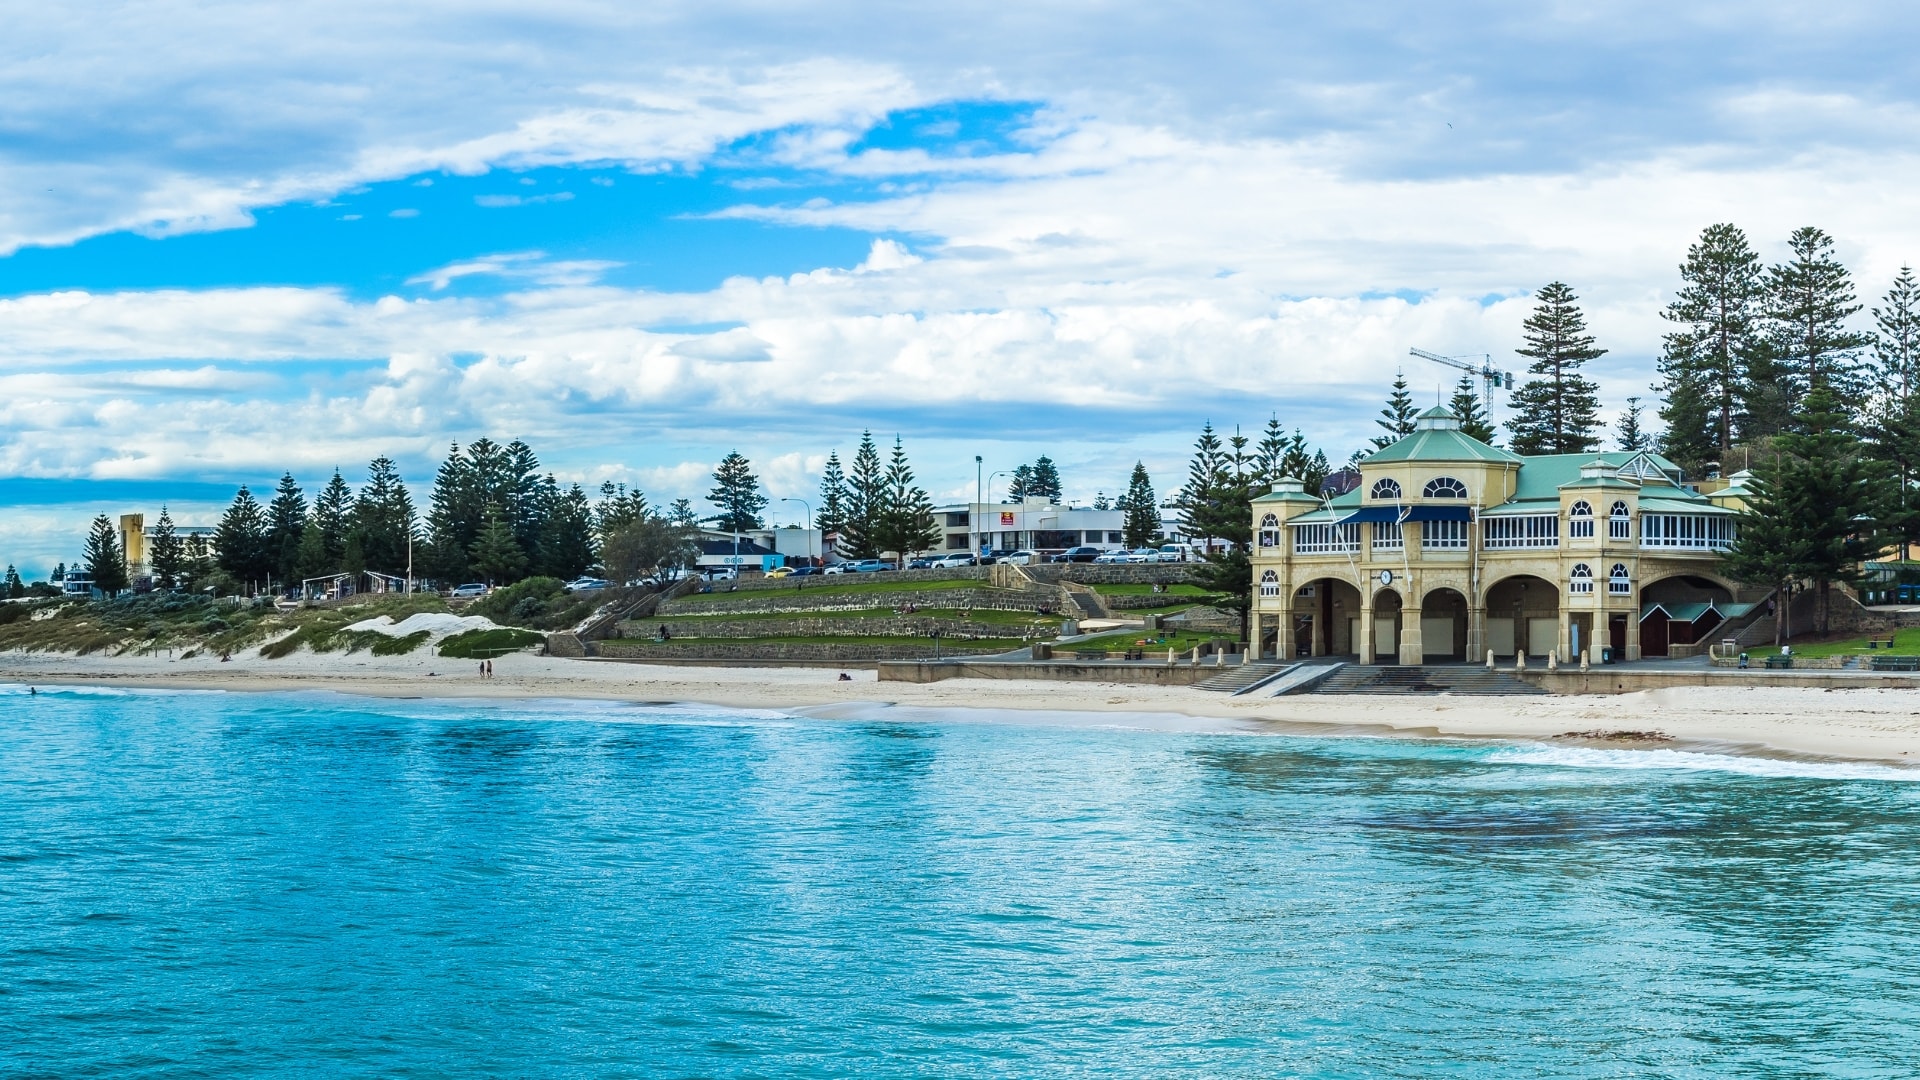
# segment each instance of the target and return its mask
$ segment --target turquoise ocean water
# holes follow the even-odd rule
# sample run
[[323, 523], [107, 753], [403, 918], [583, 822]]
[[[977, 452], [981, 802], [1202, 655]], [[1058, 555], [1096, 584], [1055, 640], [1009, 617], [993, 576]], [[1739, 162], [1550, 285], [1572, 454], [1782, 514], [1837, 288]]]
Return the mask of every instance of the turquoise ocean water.
[[1153, 720], [851, 710], [831, 720], [686, 706], [380, 701], [344, 697], [0, 688], [0, 1074], [25, 1076], [1106, 1077], [1915, 1077], [1920, 1059], [1920, 771], [1690, 754], [1197, 731]]

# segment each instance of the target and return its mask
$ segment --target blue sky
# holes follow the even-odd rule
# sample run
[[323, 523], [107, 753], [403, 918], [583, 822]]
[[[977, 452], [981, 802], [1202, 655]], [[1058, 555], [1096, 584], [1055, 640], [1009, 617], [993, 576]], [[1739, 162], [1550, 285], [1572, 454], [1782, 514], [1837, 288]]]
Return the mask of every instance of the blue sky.
[[449, 440], [525, 438], [563, 481], [635, 483], [659, 501], [703, 495], [711, 465], [736, 446], [757, 462], [772, 497], [810, 497], [827, 451], [849, 452], [863, 429], [902, 438], [937, 498], [969, 492], [976, 453], [995, 471], [1048, 452], [1078, 499], [1118, 489], [1135, 459], [1170, 493], [1199, 424], [1255, 429], [1275, 414], [1340, 459], [1367, 439], [1386, 383], [1403, 367], [1422, 401], [1451, 382], [1406, 349], [1512, 356], [1530, 292], [1556, 277], [1573, 283], [1608, 354], [1592, 366], [1609, 413], [1648, 389], [1677, 262], [1706, 223], [1736, 221], [1770, 259], [1799, 224], [1828, 228], [1869, 302], [1920, 248], [1913, 174], [1916, 78], [1904, 55], [1917, 16], [1888, 4], [1362, 5], [953, 4], [908, 11], [853, 4], [370, 4], [346, 0], [323, 9], [277, 4], [60, 5], [19, 12], [0, 46], [0, 558], [38, 574], [76, 553], [87, 517], [171, 504], [184, 521], [208, 520], [237, 484], [267, 485], [285, 469], [314, 486], [337, 466], [354, 482], [374, 455], [392, 455], [422, 491]]

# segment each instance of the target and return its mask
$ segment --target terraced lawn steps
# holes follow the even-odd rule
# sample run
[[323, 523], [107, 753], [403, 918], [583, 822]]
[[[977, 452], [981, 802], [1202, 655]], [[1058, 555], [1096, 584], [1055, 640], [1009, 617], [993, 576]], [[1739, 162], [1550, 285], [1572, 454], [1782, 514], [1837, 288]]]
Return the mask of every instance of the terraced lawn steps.
[[1420, 694], [1539, 695], [1548, 692], [1507, 672], [1490, 671], [1475, 665], [1426, 666], [1385, 666], [1348, 664], [1306, 692], [1325, 694]]

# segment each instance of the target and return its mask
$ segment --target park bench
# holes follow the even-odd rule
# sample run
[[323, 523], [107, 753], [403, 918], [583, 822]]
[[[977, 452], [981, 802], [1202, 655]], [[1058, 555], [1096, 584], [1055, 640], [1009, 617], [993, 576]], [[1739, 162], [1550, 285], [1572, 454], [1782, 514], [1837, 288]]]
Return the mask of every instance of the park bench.
[[1764, 658], [1764, 665], [1766, 669], [1790, 669], [1792, 665], [1792, 657], [1775, 655]]
[[1107, 658], [1107, 651], [1103, 649], [1076, 649], [1075, 654], [1078, 659], [1087, 660], [1103, 660]]
[[1920, 672], [1920, 655], [1882, 655], [1870, 657], [1870, 669], [1876, 671], [1889, 671]]

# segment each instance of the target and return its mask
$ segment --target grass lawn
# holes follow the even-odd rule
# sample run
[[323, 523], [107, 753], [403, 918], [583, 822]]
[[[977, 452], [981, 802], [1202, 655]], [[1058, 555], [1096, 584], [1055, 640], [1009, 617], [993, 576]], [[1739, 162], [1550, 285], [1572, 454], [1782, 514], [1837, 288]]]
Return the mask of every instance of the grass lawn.
[[1150, 608], [1133, 608], [1115, 609], [1115, 614], [1129, 617], [1142, 617], [1152, 615], [1172, 615], [1189, 610], [1197, 605], [1191, 603], [1178, 603], [1169, 605]]
[[[1866, 637], [1827, 642], [1792, 643], [1792, 655], [1816, 658], [1858, 653], [1864, 655], [1920, 655], [1920, 630], [1911, 628], [1893, 632], [1894, 648], [1886, 648], [1886, 636], [1879, 637], [1880, 647], [1869, 651]], [[1780, 651], [1773, 645], [1746, 650], [1751, 658], [1760, 658], [1775, 655]]]
[[[1103, 595], [1123, 596], [1146, 595], [1154, 594], [1154, 586], [1149, 583], [1128, 583], [1116, 584], [1101, 583], [1089, 585], [1096, 592]], [[1166, 594], [1180, 596], [1201, 596], [1208, 595], [1206, 590], [1194, 585], [1181, 583], [1166, 585], [1163, 590]]]
[[[1118, 631], [1084, 642], [1056, 646], [1057, 653], [1069, 653], [1075, 648], [1104, 648], [1113, 650], [1138, 647], [1149, 650], [1148, 659], [1154, 658], [1153, 654], [1157, 649], [1160, 658], [1164, 660], [1164, 651], [1171, 646], [1177, 654], [1190, 651], [1194, 647], [1227, 635], [1194, 633], [1190, 631], [1159, 633], [1135, 629]], [[1135, 641], [1145, 641], [1149, 644], [1136, 646]], [[1165, 641], [1157, 640], [1164, 635]]]
[[[888, 636], [783, 636], [771, 635], [766, 637], [710, 639], [677, 636], [667, 645], [771, 645], [794, 644], [819, 645], [924, 645], [930, 655], [934, 648], [933, 640], [924, 637]], [[939, 644], [940, 651], [945, 652], [960, 648], [970, 651], [1006, 651], [1026, 647], [1030, 642], [1018, 639], [957, 639], [941, 638]], [[610, 639], [606, 644], [629, 646], [655, 646], [664, 644], [651, 638], [634, 639]]]
[[[867, 609], [795, 612], [716, 612], [709, 614], [688, 614], [654, 617], [638, 620], [639, 625], [664, 623], [678, 631], [683, 627], [696, 634], [700, 622], [711, 620], [769, 621], [820, 618], [866, 618], [923, 617], [960, 620], [964, 609], [950, 608], [929, 608], [916, 610], [911, 616], [902, 616], [892, 608], [867, 608]], [[991, 625], [1002, 625], [1024, 628], [1034, 626], [1054, 626], [1062, 620], [1056, 616], [1041, 616], [1031, 612], [971, 609], [967, 621]]]
[[812, 577], [797, 579], [794, 585], [778, 589], [758, 588], [749, 590], [725, 591], [723, 586], [717, 586], [712, 593], [693, 593], [675, 600], [676, 605], [736, 599], [777, 596], [788, 591], [803, 592], [809, 595], [833, 596], [964, 589], [989, 589], [983, 582], [968, 579], [950, 580], [901, 580], [895, 572], [859, 576], [857, 581], [841, 584], [849, 575], [837, 575], [832, 578]]

